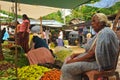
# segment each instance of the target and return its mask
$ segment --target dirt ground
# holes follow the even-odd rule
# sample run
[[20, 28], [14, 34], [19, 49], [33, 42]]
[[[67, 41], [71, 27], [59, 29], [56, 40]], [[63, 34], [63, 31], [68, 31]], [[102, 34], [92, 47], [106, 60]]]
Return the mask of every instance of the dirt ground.
[[82, 48], [78, 46], [70, 46], [69, 48], [73, 50], [73, 53], [83, 53], [85, 50]]

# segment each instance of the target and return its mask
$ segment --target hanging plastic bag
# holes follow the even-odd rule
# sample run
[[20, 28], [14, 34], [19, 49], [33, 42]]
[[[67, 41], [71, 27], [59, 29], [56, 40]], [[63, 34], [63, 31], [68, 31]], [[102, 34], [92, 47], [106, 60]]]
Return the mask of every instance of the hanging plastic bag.
[[7, 30], [4, 34], [3, 38], [1, 39], [5, 40], [8, 40], [9, 36], [9, 34]]

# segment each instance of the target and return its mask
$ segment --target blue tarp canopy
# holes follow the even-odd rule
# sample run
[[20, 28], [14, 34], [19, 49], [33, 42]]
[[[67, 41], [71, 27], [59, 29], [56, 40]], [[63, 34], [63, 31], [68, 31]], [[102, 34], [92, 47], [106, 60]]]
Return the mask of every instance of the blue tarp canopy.
[[87, 4], [85, 5], [90, 6], [100, 8], [108, 8], [113, 6], [114, 4], [115, 6], [115, 3], [120, 1], [120, 0], [100, 0], [100, 1], [93, 4]]

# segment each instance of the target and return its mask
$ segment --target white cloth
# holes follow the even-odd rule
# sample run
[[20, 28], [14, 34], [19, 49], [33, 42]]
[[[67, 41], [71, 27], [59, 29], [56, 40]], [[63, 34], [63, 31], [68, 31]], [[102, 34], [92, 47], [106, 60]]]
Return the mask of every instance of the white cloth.
[[57, 38], [62, 39], [63, 39], [63, 32], [61, 31], [60, 30], [59, 37]]
[[49, 30], [45, 30], [46, 37], [47, 41], [49, 38], [49, 34], [50, 34]]

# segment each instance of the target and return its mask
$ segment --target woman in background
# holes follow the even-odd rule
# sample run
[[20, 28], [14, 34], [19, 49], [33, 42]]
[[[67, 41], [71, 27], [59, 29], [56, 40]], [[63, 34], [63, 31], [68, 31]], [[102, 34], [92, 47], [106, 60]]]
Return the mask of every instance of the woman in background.
[[23, 21], [19, 28], [18, 37], [17, 45], [18, 44], [19, 45], [24, 49], [25, 53], [27, 53], [29, 49], [29, 33], [30, 21], [27, 15], [25, 14], [23, 14], [22, 19], [23, 17]]
[[61, 28], [58, 35], [58, 42], [57, 40], [58, 46], [64, 46], [63, 37], [63, 32]]

